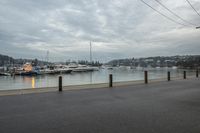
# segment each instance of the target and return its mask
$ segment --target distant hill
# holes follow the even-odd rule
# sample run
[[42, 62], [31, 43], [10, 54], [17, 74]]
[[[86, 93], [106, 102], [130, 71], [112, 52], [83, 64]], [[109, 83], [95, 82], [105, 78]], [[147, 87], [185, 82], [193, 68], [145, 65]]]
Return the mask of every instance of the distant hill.
[[[56, 62], [52, 63], [52, 62], [41, 61], [37, 59], [15, 59], [12, 57], [10, 57], [6, 55], [1, 55], [0, 53], [0, 66], [20, 66], [26, 63], [27, 62], [32, 63], [32, 65], [40, 65], [40, 66], [48, 64], [52, 65], [53, 64], [68, 64], [71, 62]], [[84, 65], [101, 66], [102, 65], [99, 61], [95, 61], [89, 62], [84, 60], [80, 60], [78, 61], [74, 61], [72, 62]]]
[[0, 53], [0, 66], [3, 66], [5, 64], [9, 64], [15, 61], [14, 60], [13, 58], [6, 55], [1, 55]]
[[[134, 66], [149, 67], [147, 66], [156, 67], [169, 67], [176, 66], [180, 68], [200, 68], [200, 55], [185, 55], [181, 56], [177, 55], [178, 56], [158, 56], [154, 57], [138, 58], [119, 59], [112, 60], [107, 63], [106, 64], [106, 65], [115, 66]], [[1, 55], [0, 53], [0, 66], [4, 66], [21, 65], [27, 62], [29, 62], [33, 64], [34, 65], [43, 65], [48, 64], [47, 62], [38, 60], [39, 59], [15, 59], [6, 55]], [[83, 64], [86, 62], [84, 61], [79, 61], [76, 63]], [[95, 63], [99, 65], [101, 63], [97, 62], [94, 62], [95, 65]], [[50, 64], [52, 64], [51, 62]], [[87, 65], [87, 62], [86, 63]]]
[[154, 67], [169, 67], [176, 66], [180, 68], [195, 68], [200, 67], [200, 55], [190, 55], [180, 56], [176, 55], [178, 56], [158, 56], [154, 57], [138, 58], [122, 59], [118, 59], [112, 60], [105, 64], [115, 66], [138, 66], [145, 67], [149, 66]]
[[45, 64], [47, 64], [47, 62], [38, 60], [39, 59], [15, 59], [12, 57], [5, 55], [1, 55], [0, 53], [0, 66], [6, 66], [17, 65], [21, 65], [27, 62], [30, 62], [36, 65]]

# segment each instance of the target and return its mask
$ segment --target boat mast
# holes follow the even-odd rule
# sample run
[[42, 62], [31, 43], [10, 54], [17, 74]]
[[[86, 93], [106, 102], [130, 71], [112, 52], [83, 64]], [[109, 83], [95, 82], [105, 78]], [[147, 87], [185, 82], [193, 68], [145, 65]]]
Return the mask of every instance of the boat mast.
[[48, 65], [49, 59], [49, 50], [47, 50], [46, 57], [46, 61]]
[[92, 45], [90, 40], [90, 63], [92, 66]]

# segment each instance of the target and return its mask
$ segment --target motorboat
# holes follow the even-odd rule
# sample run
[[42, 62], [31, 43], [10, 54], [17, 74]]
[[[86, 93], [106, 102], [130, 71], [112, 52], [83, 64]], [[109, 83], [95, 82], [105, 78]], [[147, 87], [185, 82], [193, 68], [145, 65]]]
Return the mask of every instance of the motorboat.
[[73, 69], [73, 72], [86, 72], [93, 71], [97, 71], [100, 69], [97, 67], [93, 67], [85, 65], [79, 65], [78, 67]]
[[4, 72], [0, 72], [0, 76], [11, 76], [11, 74], [9, 73]]
[[57, 68], [59, 69], [55, 69], [56, 73], [63, 73], [68, 74], [72, 72], [72, 69], [66, 68]]
[[33, 71], [28, 71], [30, 72], [23, 71], [25, 72], [21, 72], [20, 75], [23, 76], [34, 76], [38, 75], [38, 73]]
[[18, 74], [22, 76], [34, 76], [39, 74], [39, 73], [38, 69], [36, 69], [33, 67], [31, 63], [27, 63], [25, 64], [24, 64], [21, 70], [15, 73], [17, 74], [14, 75]]

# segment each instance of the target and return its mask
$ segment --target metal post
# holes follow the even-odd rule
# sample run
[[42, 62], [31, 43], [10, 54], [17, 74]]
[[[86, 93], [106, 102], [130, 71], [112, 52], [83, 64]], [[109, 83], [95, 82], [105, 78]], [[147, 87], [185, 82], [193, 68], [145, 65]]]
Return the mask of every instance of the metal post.
[[198, 78], [199, 77], [198, 72], [199, 74], [198, 68], [196, 71], [196, 77]]
[[145, 84], [149, 83], [148, 82], [148, 71], [144, 71]]
[[62, 76], [59, 76], [59, 91], [62, 91]]
[[170, 81], [171, 80], [170, 73], [168, 70], [168, 81]]
[[186, 79], [186, 71], [184, 71], [184, 73], [183, 78]]
[[113, 77], [111, 73], [109, 76], [109, 87], [113, 87]]

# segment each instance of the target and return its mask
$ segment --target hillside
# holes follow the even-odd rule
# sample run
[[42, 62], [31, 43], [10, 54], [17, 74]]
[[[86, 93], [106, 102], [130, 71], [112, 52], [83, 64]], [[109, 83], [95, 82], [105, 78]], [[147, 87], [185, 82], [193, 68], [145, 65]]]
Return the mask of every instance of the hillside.
[[37, 60], [39, 59], [15, 59], [12, 57], [5, 55], [0, 54], [0, 66], [8, 66], [17, 65], [21, 65], [27, 62], [31, 62], [36, 65], [41, 64], [45, 64], [48, 62]]
[[140, 58], [120, 59], [113, 60], [108, 62], [107, 65], [116, 66], [137, 66], [145, 67], [149, 66], [154, 67], [167, 67], [178, 66], [180, 68], [195, 68], [200, 67], [200, 55], [187, 55], [183, 56], [158, 56], [154, 57]]

